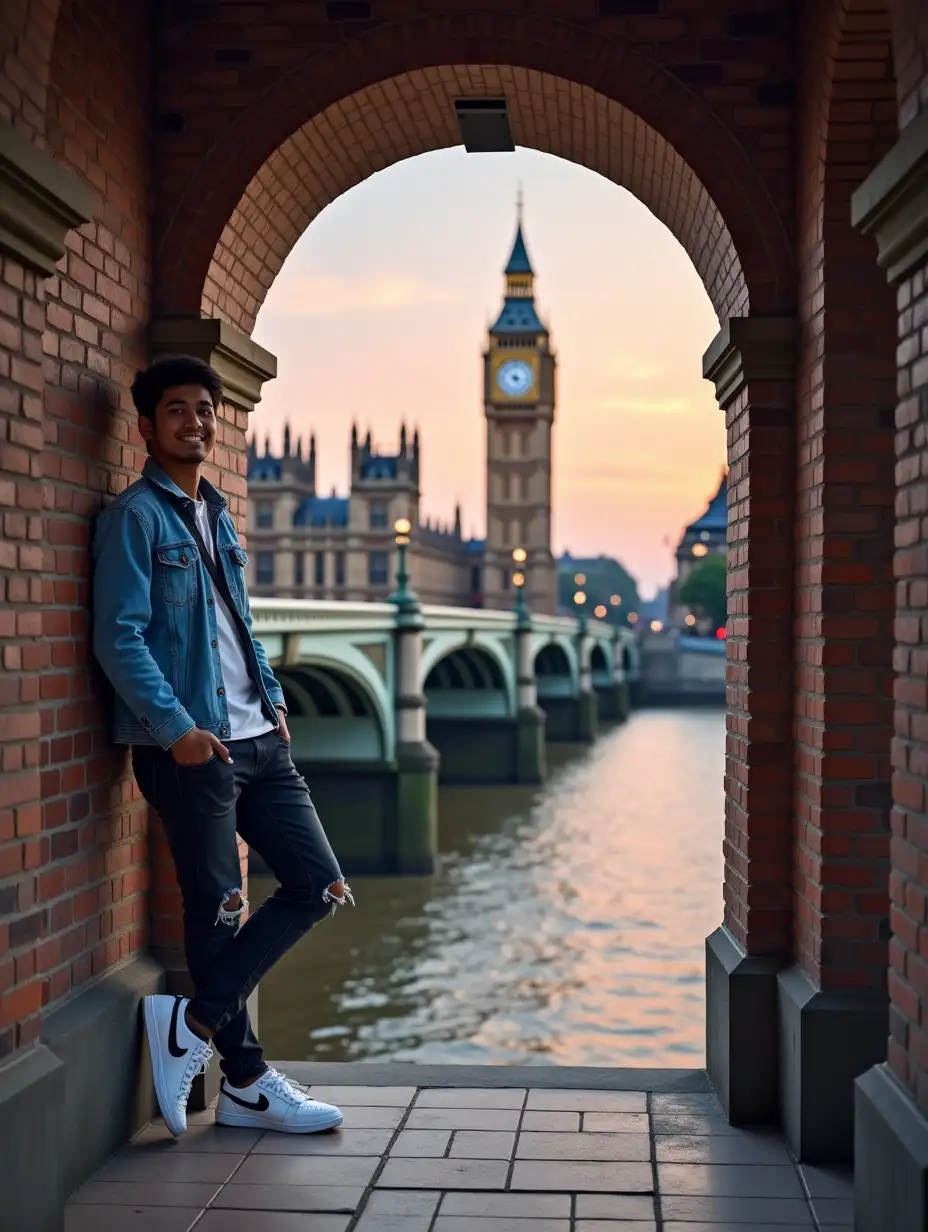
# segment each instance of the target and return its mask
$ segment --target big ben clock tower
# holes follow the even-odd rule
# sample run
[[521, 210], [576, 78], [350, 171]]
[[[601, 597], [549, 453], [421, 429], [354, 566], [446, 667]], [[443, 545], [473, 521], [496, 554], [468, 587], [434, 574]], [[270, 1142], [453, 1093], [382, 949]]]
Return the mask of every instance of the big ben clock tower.
[[556, 359], [550, 347], [549, 333], [537, 313], [534, 300], [534, 273], [523, 238], [521, 200], [516, 237], [505, 272], [505, 298], [502, 310], [489, 332], [485, 361], [485, 411], [487, 426], [487, 527], [483, 587], [485, 607], [502, 610], [512, 605], [513, 549], [522, 548], [527, 552], [525, 598], [532, 611], [553, 614], [556, 603], [556, 572], [551, 547], [551, 475]]

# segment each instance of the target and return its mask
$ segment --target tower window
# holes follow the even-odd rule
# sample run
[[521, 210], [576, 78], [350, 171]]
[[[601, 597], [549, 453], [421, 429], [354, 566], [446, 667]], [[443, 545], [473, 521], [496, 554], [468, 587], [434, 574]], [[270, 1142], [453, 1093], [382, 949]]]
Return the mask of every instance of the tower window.
[[388, 508], [386, 503], [382, 502], [374, 502], [369, 507], [369, 521], [370, 529], [375, 530], [379, 530], [386, 529], [388, 525]]
[[342, 550], [335, 553], [334, 565], [335, 583], [336, 587], [343, 587], [345, 584], [345, 554]]
[[256, 510], [256, 528], [260, 530], [268, 530], [273, 529], [273, 515], [274, 511], [273, 504], [269, 502], [263, 501], [257, 503]]
[[388, 580], [388, 559], [386, 551], [374, 551], [369, 554], [369, 585], [378, 586], [386, 584]]
[[302, 587], [304, 584], [304, 556], [302, 552], [297, 552], [294, 557], [293, 579], [295, 587]]
[[501, 571], [501, 587], [503, 591], [508, 591], [510, 587], [511, 581], [510, 573], [508, 568], [506, 568]]
[[256, 583], [262, 586], [273, 585], [275, 578], [275, 552], [266, 550], [256, 552]]
[[317, 551], [314, 555], [314, 583], [316, 587], [321, 587], [325, 585], [325, 553], [322, 551]]

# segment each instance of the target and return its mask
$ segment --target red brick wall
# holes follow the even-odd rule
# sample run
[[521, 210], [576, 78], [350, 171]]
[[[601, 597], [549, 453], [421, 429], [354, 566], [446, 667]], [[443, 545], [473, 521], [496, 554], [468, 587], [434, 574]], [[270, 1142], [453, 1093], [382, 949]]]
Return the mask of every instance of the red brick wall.
[[[928, 559], [926, 555], [925, 515], [928, 508], [928, 327], [928, 263], [897, 287], [898, 327], [898, 405], [896, 417], [897, 497], [896, 572], [896, 688], [892, 826], [891, 927], [889, 990], [891, 995], [889, 1061], [899, 1078], [908, 1085], [922, 1110], [928, 1115], [928, 716]], [[893, 6], [893, 36], [899, 82], [899, 126], [904, 127], [928, 106], [928, 12], [918, 0], [898, 0]]]
[[795, 957], [819, 987], [885, 989], [887, 952], [890, 744], [892, 728], [893, 510], [894, 493], [892, 411], [895, 381], [895, 326], [893, 296], [876, 262], [873, 242], [855, 233], [850, 222], [850, 195], [898, 137], [888, 13], [882, 0], [830, 0], [805, 9], [799, 199], [800, 353], [797, 446], [795, 710]]

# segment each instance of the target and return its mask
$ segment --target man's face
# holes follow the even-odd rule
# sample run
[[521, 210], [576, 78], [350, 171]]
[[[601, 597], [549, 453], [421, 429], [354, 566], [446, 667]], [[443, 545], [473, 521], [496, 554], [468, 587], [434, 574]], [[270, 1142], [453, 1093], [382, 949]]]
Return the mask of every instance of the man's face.
[[209, 394], [205, 387], [192, 384], [176, 386], [166, 389], [155, 410], [154, 420], [139, 417], [139, 432], [149, 444], [152, 457], [178, 463], [198, 464], [206, 460], [214, 448], [217, 425], [216, 414]]

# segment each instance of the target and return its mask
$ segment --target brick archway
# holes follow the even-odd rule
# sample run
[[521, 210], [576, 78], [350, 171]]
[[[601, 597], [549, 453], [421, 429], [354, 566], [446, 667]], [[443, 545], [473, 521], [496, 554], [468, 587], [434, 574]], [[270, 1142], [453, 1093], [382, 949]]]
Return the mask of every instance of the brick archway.
[[[253, 98], [201, 154], [172, 156], [167, 140], [162, 148], [155, 302], [160, 313], [216, 313], [236, 317], [246, 330], [283, 256], [277, 249], [340, 191], [394, 160], [455, 141], [449, 100], [457, 90], [479, 95], [503, 85], [527, 142], [585, 164], [632, 188], [675, 232], [700, 270], [720, 317], [792, 310], [794, 296], [788, 187], [777, 203], [742, 134], [736, 135], [704, 97], [623, 40], [603, 37], [589, 29], [538, 15], [485, 12], [474, 21], [435, 16], [390, 23], [312, 57]], [[249, 286], [223, 287], [215, 276], [226, 250], [241, 252], [245, 221], [257, 226], [262, 256], [249, 252], [252, 275]], [[262, 192], [274, 178], [303, 169], [311, 176], [300, 185], [305, 205], [269, 211]], [[639, 147], [627, 171], [605, 141], [606, 121], [616, 123]], [[328, 147], [336, 155], [331, 172], [318, 166]], [[415, 96], [414, 117], [398, 118], [411, 102], [407, 90]], [[684, 218], [695, 203], [698, 222], [688, 228]]]

